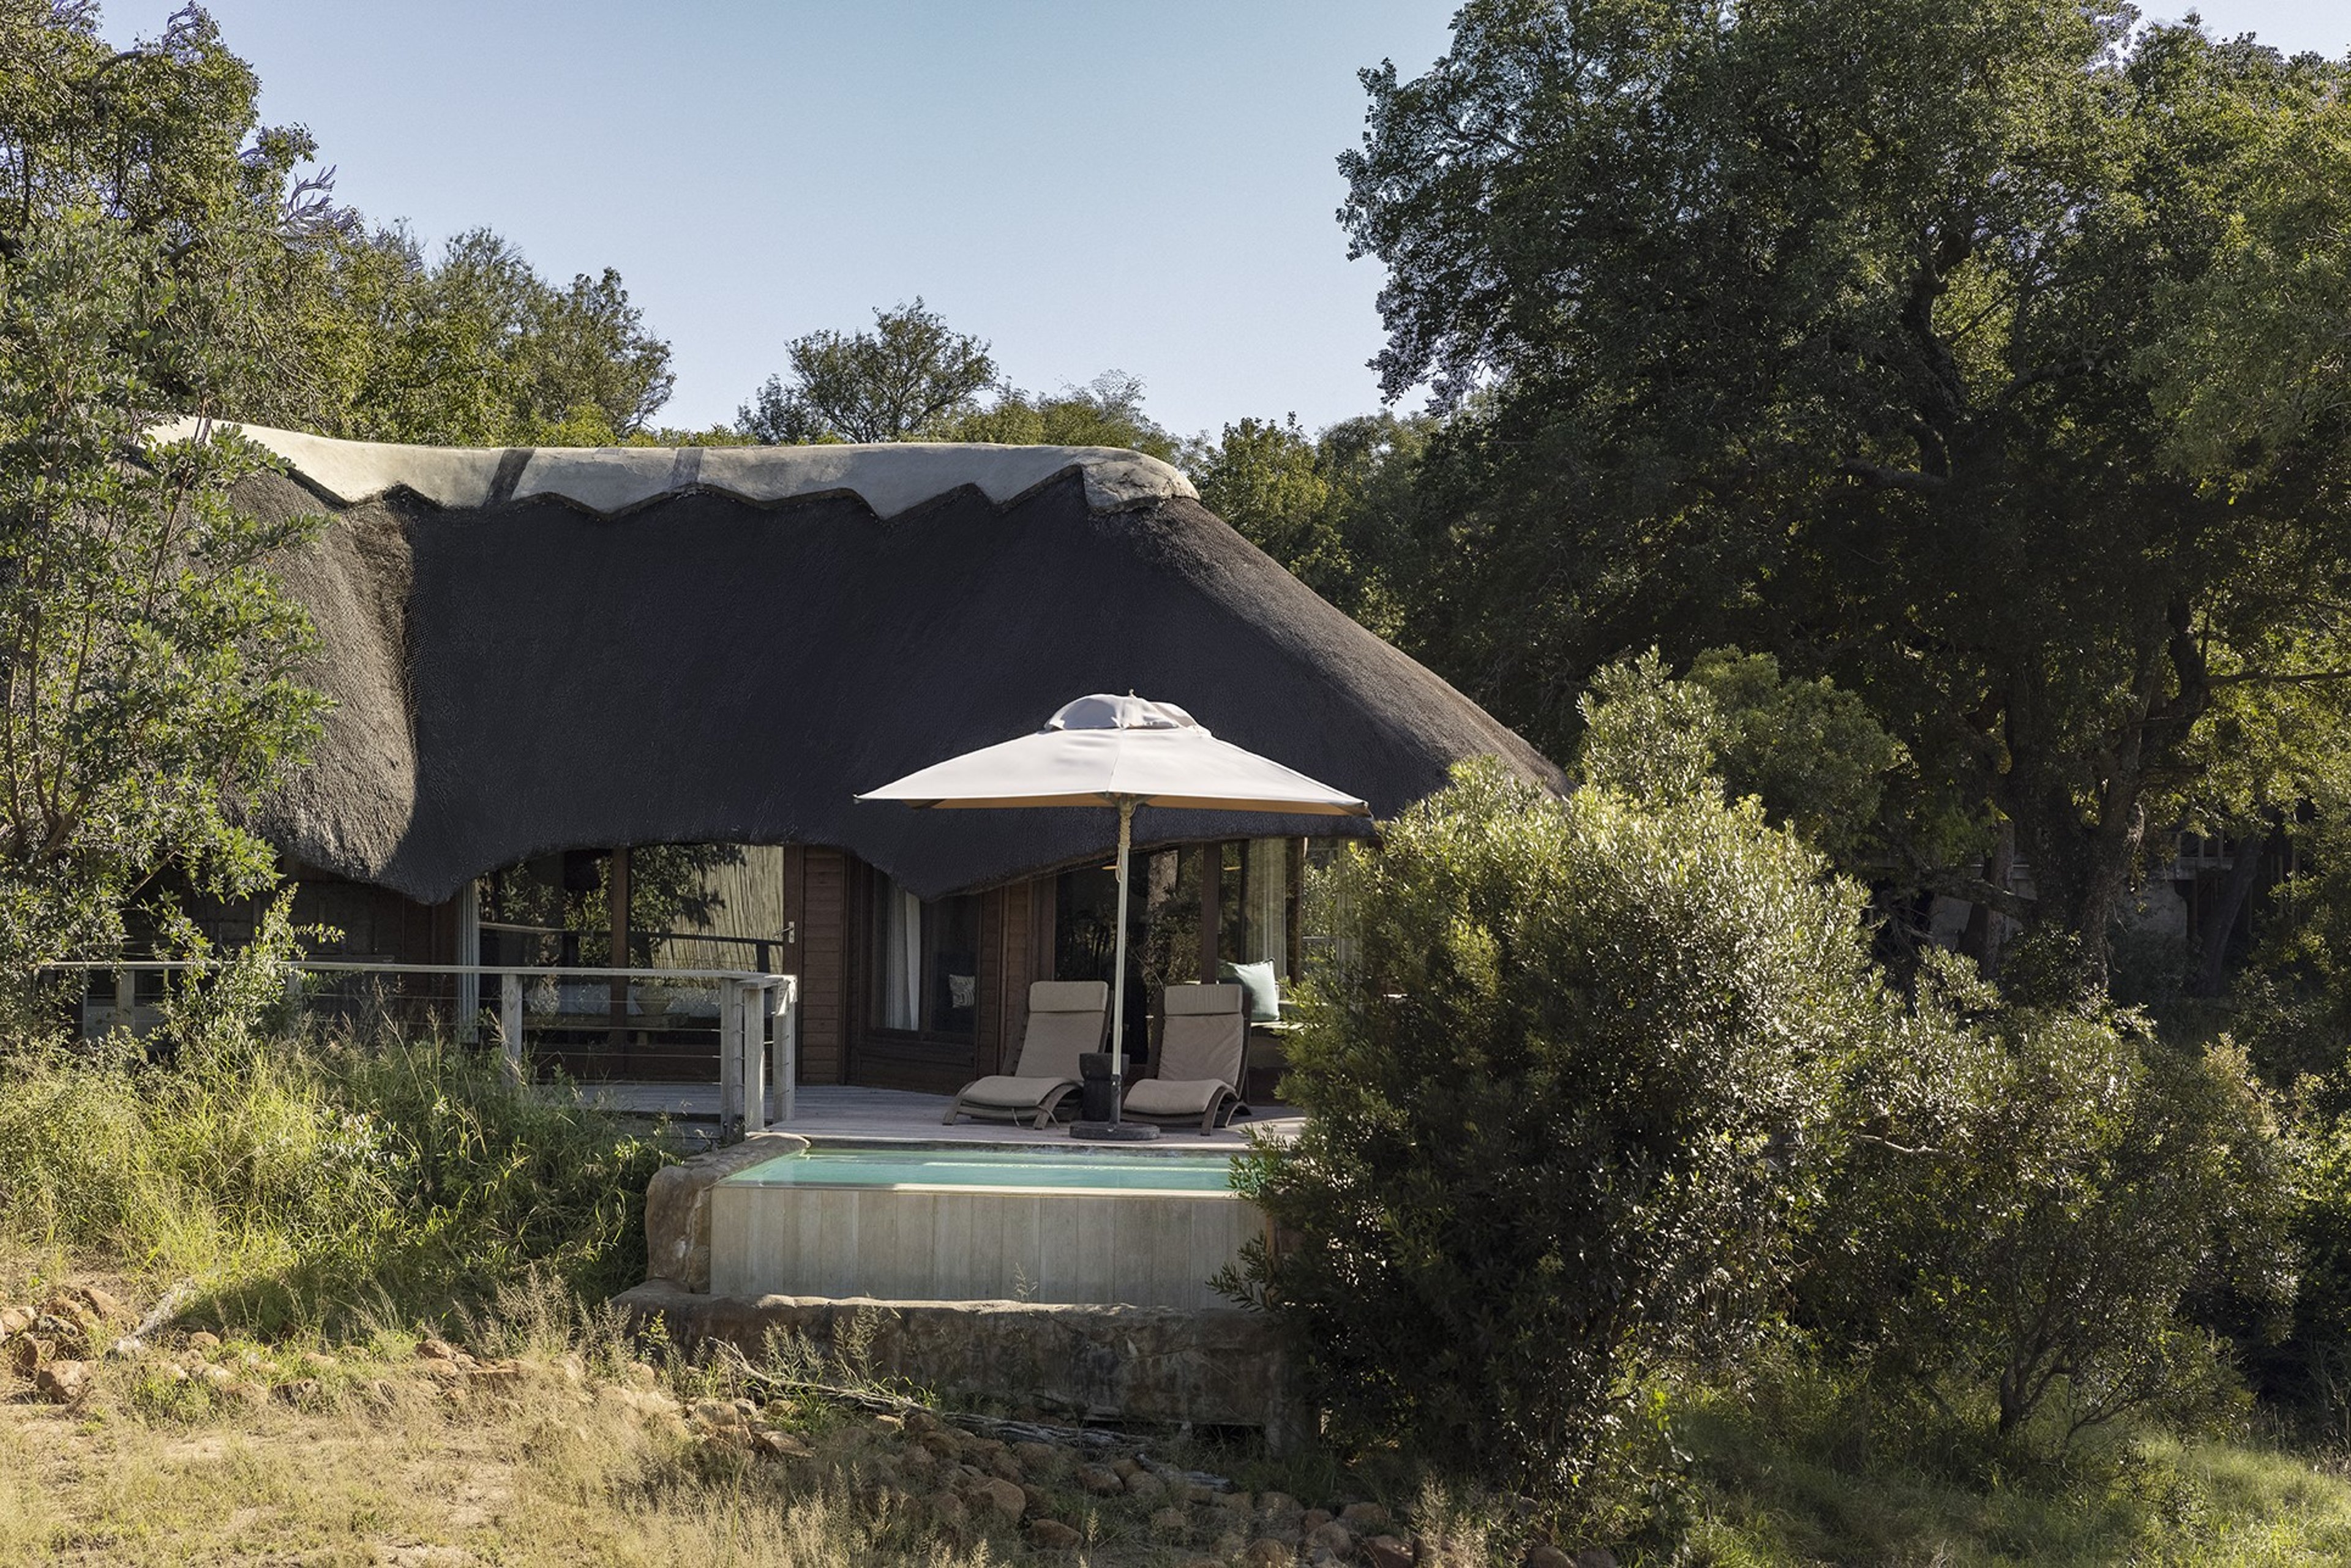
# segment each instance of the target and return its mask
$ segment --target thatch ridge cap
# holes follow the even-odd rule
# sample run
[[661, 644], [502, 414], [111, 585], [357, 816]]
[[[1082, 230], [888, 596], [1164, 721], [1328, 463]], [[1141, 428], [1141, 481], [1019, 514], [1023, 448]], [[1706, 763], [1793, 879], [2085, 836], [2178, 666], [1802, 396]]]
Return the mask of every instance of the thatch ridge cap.
[[[1172, 465], [1137, 451], [1095, 446], [1025, 446], [952, 443], [833, 444], [802, 446], [465, 448], [345, 440], [220, 420], [281, 458], [304, 483], [347, 507], [403, 490], [445, 510], [475, 509], [507, 499], [557, 498], [604, 517], [633, 510], [662, 497], [699, 487], [764, 503], [826, 495], [856, 494], [879, 517], [893, 517], [960, 488], [974, 487], [1004, 507], [1074, 471], [1082, 476], [1089, 507], [1104, 512], [1173, 498], [1197, 499], [1194, 486]], [[191, 416], [155, 426], [151, 439], [187, 439], [201, 427]], [[512, 486], [501, 495], [502, 465]]]

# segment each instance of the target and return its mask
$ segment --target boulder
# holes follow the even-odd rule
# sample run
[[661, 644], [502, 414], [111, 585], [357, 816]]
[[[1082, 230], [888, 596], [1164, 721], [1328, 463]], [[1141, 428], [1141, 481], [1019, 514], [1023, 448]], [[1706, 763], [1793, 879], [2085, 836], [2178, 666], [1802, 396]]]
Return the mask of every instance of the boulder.
[[1158, 1476], [1139, 1469], [1124, 1477], [1123, 1487], [1127, 1494], [1147, 1503], [1155, 1503], [1165, 1498], [1167, 1490], [1166, 1485]]
[[1260, 1537], [1244, 1547], [1239, 1559], [1246, 1568], [1281, 1568], [1296, 1560], [1296, 1550], [1290, 1544], [1270, 1537]]
[[1577, 1568], [1574, 1560], [1568, 1553], [1551, 1544], [1539, 1542], [1528, 1548], [1521, 1561], [1521, 1568]]
[[1369, 1568], [1414, 1568], [1416, 1558], [1408, 1543], [1394, 1535], [1375, 1535], [1365, 1541], [1362, 1548], [1363, 1556]]
[[1164, 1542], [1181, 1542], [1188, 1537], [1190, 1526], [1189, 1517], [1183, 1509], [1170, 1506], [1157, 1510], [1149, 1517], [1148, 1527], [1155, 1537]]
[[1105, 1496], [1119, 1494], [1124, 1490], [1124, 1479], [1115, 1470], [1101, 1466], [1088, 1465], [1081, 1468], [1077, 1477], [1079, 1485], [1086, 1491], [1093, 1495]]
[[222, 1343], [218, 1336], [207, 1331], [197, 1331], [187, 1334], [185, 1343], [188, 1349], [199, 1354], [208, 1355], [219, 1349]]
[[1617, 1560], [1611, 1550], [1604, 1547], [1593, 1546], [1579, 1550], [1573, 1556], [1574, 1568], [1618, 1568]]
[[72, 1293], [83, 1306], [103, 1322], [131, 1321], [134, 1315], [124, 1302], [101, 1288], [94, 1286], [78, 1287]]
[[42, 1364], [34, 1374], [36, 1390], [42, 1398], [52, 1404], [67, 1405], [76, 1402], [87, 1395], [92, 1375], [87, 1364], [72, 1360], [58, 1360]]
[[1353, 1533], [1344, 1525], [1334, 1520], [1327, 1520], [1306, 1531], [1302, 1543], [1308, 1551], [1326, 1551], [1337, 1557], [1346, 1557], [1353, 1552], [1355, 1543]]
[[997, 1477], [987, 1477], [973, 1485], [972, 1494], [976, 1501], [983, 1499], [1001, 1522], [1015, 1523], [1020, 1520], [1027, 1509], [1027, 1497], [1021, 1487], [1011, 1481]]
[[1083, 1538], [1079, 1531], [1065, 1522], [1050, 1518], [1038, 1518], [1028, 1525], [1027, 1535], [1031, 1545], [1043, 1550], [1066, 1550], [1079, 1546]]
[[800, 1439], [789, 1434], [770, 1429], [762, 1429], [753, 1433], [752, 1441], [756, 1450], [771, 1458], [805, 1458], [812, 1457], [813, 1451]]
[[1377, 1502], [1355, 1502], [1345, 1505], [1337, 1515], [1340, 1522], [1359, 1532], [1375, 1532], [1385, 1530], [1393, 1521], [1388, 1511]]

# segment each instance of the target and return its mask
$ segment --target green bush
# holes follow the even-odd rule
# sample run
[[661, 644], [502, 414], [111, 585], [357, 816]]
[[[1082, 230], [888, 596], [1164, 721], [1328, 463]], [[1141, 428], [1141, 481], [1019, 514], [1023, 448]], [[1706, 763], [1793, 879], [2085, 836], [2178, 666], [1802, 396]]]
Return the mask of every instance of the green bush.
[[1856, 1132], [1815, 1210], [1800, 1296], [1807, 1317], [1889, 1393], [1906, 1388], [2012, 1448], [2040, 1416], [2060, 1451], [2082, 1431], [2133, 1412], [2180, 1419], [2209, 1409], [2232, 1388], [2210, 1334], [2181, 1312], [2192, 1294], [2229, 1291], [2276, 1309], [2294, 1291], [2285, 1232], [2288, 1162], [2266, 1099], [2232, 1047], [2193, 1052], [2163, 1045], [2130, 1014], [2004, 1005], [1965, 960], [1941, 954], [1926, 965], [1916, 1012], [1859, 1060], [1851, 1090]]
[[1389, 825], [1383, 851], [1343, 857], [1331, 893], [1353, 911], [1353, 953], [1311, 982], [1284, 1093], [1311, 1114], [1297, 1145], [1252, 1155], [1245, 1177], [1288, 1242], [1251, 1255], [1228, 1287], [1267, 1306], [1290, 1333], [1336, 1438], [1353, 1445], [1398, 1444], [1442, 1468], [1518, 1484], [1604, 1489], [1654, 1410], [1645, 1380], [1669, 1363], [1732, 1349], [1759, 1320], [1784, 1274], [1788, 1223], [1817, 1179], [1815, 1133], [1838, 1062], [1885, 1005], [1865, 954], [1855, 889], [1823, 881], [1817, 859], [1744, 808], [1701, 790], [1649, 806], [1593, 787], [1560, 800], [1481, 764]]

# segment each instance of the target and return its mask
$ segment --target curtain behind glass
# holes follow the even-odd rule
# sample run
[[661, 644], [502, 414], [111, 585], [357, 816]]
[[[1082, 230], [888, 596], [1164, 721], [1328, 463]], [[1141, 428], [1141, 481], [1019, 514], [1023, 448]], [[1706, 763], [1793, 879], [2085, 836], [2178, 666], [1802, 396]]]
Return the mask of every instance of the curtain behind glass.
[[922, 903], [888, 878], [882, 878], [878, 899], [883, 915], [882, 948], [883, 986], [880, 1027], [910, 1030], [920, 1028], [922, 977]]

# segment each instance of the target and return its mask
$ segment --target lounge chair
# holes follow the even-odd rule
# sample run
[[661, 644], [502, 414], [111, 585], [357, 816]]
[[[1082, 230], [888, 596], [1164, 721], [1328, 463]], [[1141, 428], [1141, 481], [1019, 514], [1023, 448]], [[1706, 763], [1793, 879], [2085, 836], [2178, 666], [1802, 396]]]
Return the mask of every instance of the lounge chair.
[[1123, 1114], [1129, 1119], [1170, 1124], [1196, 1124], [1204, 1135], [1227, 1124], [1235, 1113], [1247, 1111], [1238, 1086], [1243, 1082], [1247, 1042], [1244, 988], [1237, 983], [1171, 985], [1163, 990], [1161, 1040], [1155, 1076], [1133, 1083], [1123, 1103]]
[[1107, 981], [1037, 981], [1030, 986], [1027, 1026], [1013, 1074], [986, 1076], [965, 1086], [942, 1121], [952, 1125], [962, 1114], [1043, 1127], [1053, 1120], [1063, 1100], [1079, 1090], [1079, 1056], [1102, 1048], [1110, 993]]

